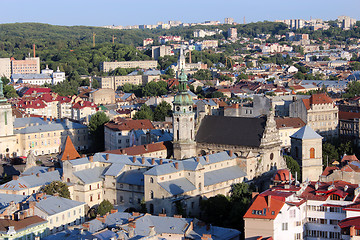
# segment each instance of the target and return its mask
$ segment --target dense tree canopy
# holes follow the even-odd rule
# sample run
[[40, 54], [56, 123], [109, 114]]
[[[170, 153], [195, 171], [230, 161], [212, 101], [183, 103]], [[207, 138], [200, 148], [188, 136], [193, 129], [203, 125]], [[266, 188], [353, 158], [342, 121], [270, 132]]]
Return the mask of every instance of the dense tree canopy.
[[109, 203], [111, 202], [107, 200], [103, 200], [99, 205], [97, 209], [97, 215], [98, 213], [101, 217], [102, 216], [109, 212], [113, 209], [113, 204]]
[[91, 135], [93, 139], [93, 143], [94, 149], [93, 147], [94, 152], [102, 151], [104, 148], [104, 124], [108, 122], [109, 120], [108, 116], [103, 112], [98, 111], [98, 112], [91, 116], [91, 118], [89, 124], [89, 128]]
[[47, 194], [50, 195], [60, 194], [58, 195], [61, 197], [70, 199], [70, 194], [67, 184], [60, 181], [54, 181], [49, 184], [43, 187], [42, 191]]

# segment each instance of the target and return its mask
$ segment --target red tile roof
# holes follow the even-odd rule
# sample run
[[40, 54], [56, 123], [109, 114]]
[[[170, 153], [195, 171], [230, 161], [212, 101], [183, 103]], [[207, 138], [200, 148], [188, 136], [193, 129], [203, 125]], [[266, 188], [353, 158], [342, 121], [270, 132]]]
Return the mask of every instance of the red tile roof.
[[41, 100], [36, 99], [38, 100], [28, 101], [21, 101], [16, 104], [17, 107], [24, 109], [31, 108], [35, 109], [39, 109], [47, 107], [47, 105]]
[[119, 154], [136, 155], [140, 155], [153, 152], [165, 150], [167, 149], [166, 144], [163, 142], [157, 142], [159, 143], [154, 143], [136, 146], [131, 147], [127, 148], [113, 150], [105, 151], [105, 153]]
[[344, 155], [342, 159], [341, 158], [341, 162], [350, 161], [358, 161], [357, 157], [354, 155]]
[[140, 120], [129, 120], [121, 118], [116, 118], [116, 119], [110, 122], [105, 124], [105, 127], [117, 131], [127, 130], [128, 131], [132, 130], [145, 129], [154, 129], [154, 127], [150, 120], [146, 119]]
[[18, 221], [6, 219], [0, 219], [0, 231], [6, 233], [8, 230], [9, 226], [14, 226], [15, 231], [21, 231], [21, 230], [29, 227], [34, 226], [47, 222], [47, 221], [38, 216], [33, 216], [26, 218]]
[[[290, 172], [288, 169], [278, 169], [273, 178], [274, 181], [282, 181], [280, 182], [287, 181], [287, 183], [290, 179], [291, 173]], [[294, 179], [292, 176], [291, 178]]]
[[326, 93], [318, 93], [320, 94], [315, 94], [311, 95], [310, 100], [311, 105], [316, 104], [326, 104], [333, 103], [333, 101], [329, 96], [328, 97]]
[[51, 91], [51, 89], [49, 88], [30, 88], [28, 89], [27, 89], [25, 93], [22, 95], [30, 95], [36, 92], [37, 93], [50, 93]]
[[355, 119], [360, 118], [360, 113], [350, 112], [339, 111], [339, 120], [344, 120]]
[[277, 129], [284, 128], [301, 128], [306, 125], [304, 121], [297, 117], [296, 118], [286, 117], [277, 117], [279, 118], [275, 118]]
[[339, 170], [339, 168], [335, 166], [328, 166], [328, 168], [327, 166], [321, 175], [323, 176], [327, 176], [333, 173], [334, 170]]
[[[352, 184], [348, 182], [343, 181], [325, 182], [318, 182], [318, 183], [313, 181], [308, 185], [302, 194], [301, 197], [307, 200], [311, 200], [326, 201], [330, 195], [335, 194], [343, 198], [347, 196], [354, 198], [354, 191], [358, 186], [358, 184]], [[345, 192], [345, 186], [348, 186], [348, 188]], [[316, 190], [316, 185], [318, 185], [317, 189]]]
[[343, 228], [354, 227], [356, 228], [354, 229], [360, 230], [360, 217], [349, 217], [351, 218], [347, 218], [342, 220], [338, 223], [339, 227], [343, 229]]
[[76, 109], [82, 109], [88, 107], [93, 108], [97, 108], [97, 105], [89, 101], [80, 101], [76, 103], [75, 103], [72, 107]]
[[62, 153], [60, 159], [61, 161], [77, 159], [78, 158], [80, 158], [80, 156], [76, 149], [75, 148], [72, 142], [70, 137], [68, 135], [65, 142], [65, 145]]

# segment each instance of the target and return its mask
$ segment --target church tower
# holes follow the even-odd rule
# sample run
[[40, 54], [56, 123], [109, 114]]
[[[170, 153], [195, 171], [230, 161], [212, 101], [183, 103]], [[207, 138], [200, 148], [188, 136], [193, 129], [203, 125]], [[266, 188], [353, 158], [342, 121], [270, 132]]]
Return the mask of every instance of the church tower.
[[318, 181], [320, 176], [322, 173], [322, 137], [318, 134], [310, 127], [307, 124], [291, 136], [291, 154], [295, 160], [296, 160], [300, 163], [302, 171], [302, 181], [308, 180], [313, 181]]
[[184, 72], [184, 69], [181, 69], [181, 73], [179, 79], [179, 91], [174, 98], [173, 105], [174, 106], [173, 113], [173, 131], [174, 137], [173, 144], [174, 158], [179, 160], [196, 156], [196, 145], [194, 139], [195, 131], [194, 133], [195, 121], [195, 114], [193, 110], [193, 101], [191, 97], [187, 91], [187, 77]]
[[13, 121], [12, 110], [11, 105], [7, 103], [7, 99], [4, 97], [3, 90], [3, 84], [1, 80], [0, 81], [0, 153], [4, 157], [14, 157], [13, 153], [16, 152], [16, 136], [14, 135], [13, 128]]
[[184, 54], [183, 47], [182, 45], [180, 48], [180, 52], [179, 57], [177, 63], [177, 75], [178, 79], [181, 71], [181, 70], [185, 69], [186, 61]]

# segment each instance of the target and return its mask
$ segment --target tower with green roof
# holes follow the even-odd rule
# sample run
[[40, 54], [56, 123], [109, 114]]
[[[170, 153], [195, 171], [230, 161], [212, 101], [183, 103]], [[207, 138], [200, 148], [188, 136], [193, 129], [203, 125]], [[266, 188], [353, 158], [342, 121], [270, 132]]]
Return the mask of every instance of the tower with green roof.
[[194, 140], [195, 132], [194, 133], [195, 123], [195, 114], [193, 110], [193, 101], [190, 95], [187, 90], [187, 77], [182, 68], [179, 78], [179, 92], [175, 95], [173, 103], [173, 130], [174, 138], [173, 142], [174, 156], [175, 159], [183, 159], [191, 157], [196, 156], [196, 144]]

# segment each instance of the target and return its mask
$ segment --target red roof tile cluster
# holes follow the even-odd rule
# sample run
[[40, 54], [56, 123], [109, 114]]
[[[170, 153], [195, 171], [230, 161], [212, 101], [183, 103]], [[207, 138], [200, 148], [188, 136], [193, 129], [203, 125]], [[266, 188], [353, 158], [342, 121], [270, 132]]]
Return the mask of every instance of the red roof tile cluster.
[[32, 95], [34, 93], [50, 93], [51, 91], [51, 89], [49, 88], [28, 88], [24, 93], [23, 95]]
[[138, 120], [130, 120], [118, 117], [118, 118], [115, 119], [105, 124], [105, 128], [106, 127], [115, 131], [121, 131], [125, 130], [130, 131], [130, 130], [149, 129], [154, 129], [154, 127], [150, 120], [146, 119]]
[[360, 230], [360, 217], [349, 217], [351, 218], [347, 218], [342, 220], [338, 223], [339, 227], [343, 229], [344, 228], [353, 227], [357, 230]]
[[97, 105], [89, 101], [78, 101], [80, 102], [76, 102], [72, 107], [76, 109], [82, 109], [88, 107], [93, 108], [97, 108]]
[[294, 180], [294, 179], [291, 175], [290, 171], [287, 169], [278, 169], [273, 178], [274, 181], [285, 182], [289, 182], [290, 180], [290, 175], [292, 180]]
[[328, 168], [327, 166], [321, 175], [323, 176], [327, 176], [331, 174], [336, 170], [339, 170], [339, 168], [335, 166], [328, 166]]
[[342, 159], [341, 158], [341, 162], [345, 162], [358, 161], [357, 157], [355, 156], [357, 155], [344, 155]]
[[308, 99], [302, 99], [303, 102], [307, 110], [309, 110], [311, 107], [311, 105], [326, 104], [333, 103], [333, 100], [325, 93], [317, 93], [319, 94], [314, 94]]
[[360, 113], [350, 112], [339, 111], [339, 120], [343, 120], [356, 119], [360, 118]]
[[301, 197], [307, 200], [313, 200], [324, 201], [328, 199], [332, 194], [336, 194], [342, 198], [348, 197], [350, 198], [354, 198], [354, 191], [358, 186], [358, 184], [352, 184], [348, 182], [342, 181], [335, 181], [333, 182], [310, 182], [310, 183], [301, 195]]
[[148, 153], [165, 150], [167, 149], [166, 144], [163, 142], [157, 142], [159, 143], [154, 143], [136, 146], [131, 147], [127, 148], [113, 150], [105, 151], [105, 153], [120, 154], [135, 155], [142, 155]]
[[279, 129], [282, 128], [301, 128], [306, 125], [304, 121], [301, 119], [297, 117], [296, 118], [286, 117], [277, 117], [279, 118], [275, 118], [277, 128]]

